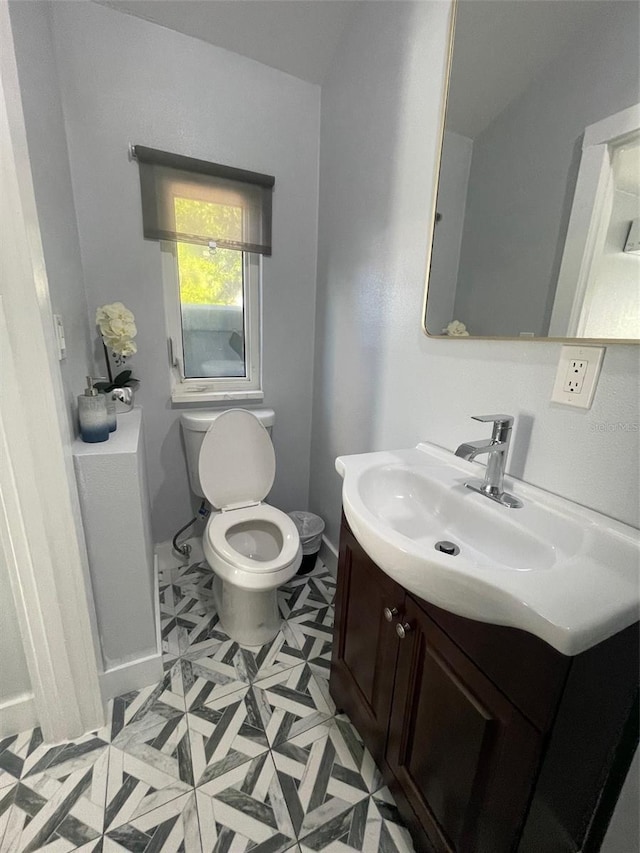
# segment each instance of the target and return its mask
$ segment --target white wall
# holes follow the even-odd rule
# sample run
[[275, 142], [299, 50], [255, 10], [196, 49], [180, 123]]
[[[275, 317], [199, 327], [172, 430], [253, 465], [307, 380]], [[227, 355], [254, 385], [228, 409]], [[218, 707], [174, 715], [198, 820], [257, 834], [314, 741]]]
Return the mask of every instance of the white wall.
[[63, 316], [67, 354], [60, 366], [69, 415], [69, 427], [71, 435], [77, 434], [76, 398], [86, 385], [85, 377], [93, 368], [87, 309], [72, 189], [66, 136], [51, 33], [50, 4], [45, 2], [11, 2], [9, 5], [36, 202], [53, 311]]
[[581, 137], [586, 127], [638, 101], [640, 9], [636, 3], [612, 2], [606, 4], [593, 27], [578, 32], [568, 51], [551, 65], [474, 140], [455, 312], [478, 335], [515, 335], [524, 332], [547, 335], [580, 153]]
[[454, 319], [464, 319], [454, 315], [454, 310], [469, 178], [474, 140], [449, 130], [444, 133], [438, 188], [437, 210], [443, 218], [436, 224], [430, 269], [428, 331], [432, 334], [441, 334], [443, 329]]
[[[631, 221], [640, 215], [640, 196], [617, 188], [613, 194], [612, 209], [602, 254], [596, 263], [594, 279], [590, 283], [585, 300], [585, 309], [588, 305], [588, 312], [583, 334], [589, 337], [609, 337], [632, 338], [637, 336], [640, 328], [640, 255], [622, 251], [628, 236]], [[637, 174], [640, 180], [640, 167]], [[637, 152], [640, 158], [640, 147]]]
[[341, 482], [333, 467], [336, 455], [386, 448], [408, 447], [426, 439], [452, 450], [464, 440], [481, 438], [486, 430], [469, 416], [498, 410], [514, 414], [517, 421], [509, 470], [514, 475], [631, 524], [638, 521], [638, 434], [631, 425], [638, 423], [638, 349], [628, 346], [609, 346], [591, 411], [565, 409], [549, 402], [560, 350], [559, 344], [428, 339], [420, 328], [429, 211], [432, 194], [448, 20], [448, 4], [423, 2], [414, 4], [363, 4], [323, 92], [322, 107], [318, 284], [310, 505], [326, 519], [328, 538], [338, 544]]
[[263, 358], [265, 405], [275, 408], [277, 420], [274, 435], [278, 470], [270, 501], [286, 510], [307, 507], [311, 418], [315, 284], [319, 118], [320, 88], [200, 41], [91, 3], [62, 2], [54, 3], [53, 26], [90, 318], [98, 305], [120, 299], [136, 314], [138, 353], [130, 364], [141, 381], [138, 400], [145, 410], [145, 430], [155, 541], [168, 539], [192, 514], [178, 418], [180, 411], [171, 407], [159, 245], [142, 238], [138, 167], [126, 157], [130, 142], [275, 175], [273, 221], [274, 253], [264, 261]]

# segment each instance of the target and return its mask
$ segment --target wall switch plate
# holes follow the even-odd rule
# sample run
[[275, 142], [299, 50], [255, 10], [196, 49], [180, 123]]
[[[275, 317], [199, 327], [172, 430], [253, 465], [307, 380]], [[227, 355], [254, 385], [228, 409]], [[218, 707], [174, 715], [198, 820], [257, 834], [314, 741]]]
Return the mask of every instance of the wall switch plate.
[[577, 408], [589, 409], [592, 403], [605, 350], [605, 347], [579, 346], [562, 346], [555, 382], [551, 398], [553, 402], [564, 404]]
[[63, 360], [66, 356], [66, 344], [63, 323], [61, 315], [55, 314], [53, 315], [54, 327], [58, 349], [58, 356], [59, 360]]

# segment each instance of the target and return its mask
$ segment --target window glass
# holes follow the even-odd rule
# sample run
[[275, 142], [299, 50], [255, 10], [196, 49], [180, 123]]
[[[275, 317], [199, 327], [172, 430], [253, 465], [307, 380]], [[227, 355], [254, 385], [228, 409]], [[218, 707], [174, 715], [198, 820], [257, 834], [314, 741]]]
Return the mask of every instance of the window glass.
[[[244, 253], [234, 250], [208, 247], [192, 243], [177, 243], [177, 255], [185, 378], [246, 377], [245, 348], [245, 332]], [[198, 230], [205, 223], [213, 223], [221, 217], [231, 225], [242, 216], [242, 208], [229, 205], [220, 205], [192, 199], [175, 198], [176, 227], [184, 233]]]

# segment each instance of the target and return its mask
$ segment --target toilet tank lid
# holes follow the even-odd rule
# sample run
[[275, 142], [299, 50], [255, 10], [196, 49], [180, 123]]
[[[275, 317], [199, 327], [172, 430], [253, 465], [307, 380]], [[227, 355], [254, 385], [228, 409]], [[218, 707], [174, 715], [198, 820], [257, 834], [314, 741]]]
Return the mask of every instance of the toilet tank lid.
[[[206, 432], [215, 420], [228, 409], [220, 409], [218, 410], [194, 410], [181, 413], [181, 421], [184, 429], [196, 432]], [[265, 428], [273, 426], [275, 421], [275, 413], [273, 409], [267, 408], [257, 408], [248, 410], [258, 418]]]

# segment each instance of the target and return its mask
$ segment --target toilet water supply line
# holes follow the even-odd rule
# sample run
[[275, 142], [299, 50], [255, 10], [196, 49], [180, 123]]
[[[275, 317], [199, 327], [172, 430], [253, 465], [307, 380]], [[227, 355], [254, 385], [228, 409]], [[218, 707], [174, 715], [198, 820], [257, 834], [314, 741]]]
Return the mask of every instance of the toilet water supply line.
[[192, 548], [190, 544], [184, 543], [178, 546], [177, 540], [180, 535], [189, 528], [197, 521], [199, 517], [204, 518], [208, 517], [209, 511], [206, 506], [206, 500], [202, 500], [200, 507], [196, 516], [192, 518], [189, 522], [179, 529], [172, 539], [172, 546], [175, 553], [182, 557], [188, 558], [190, 556]]

